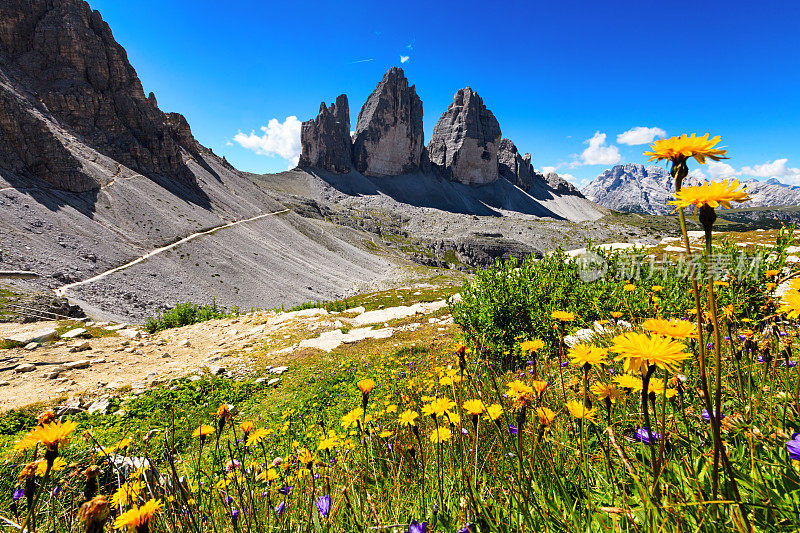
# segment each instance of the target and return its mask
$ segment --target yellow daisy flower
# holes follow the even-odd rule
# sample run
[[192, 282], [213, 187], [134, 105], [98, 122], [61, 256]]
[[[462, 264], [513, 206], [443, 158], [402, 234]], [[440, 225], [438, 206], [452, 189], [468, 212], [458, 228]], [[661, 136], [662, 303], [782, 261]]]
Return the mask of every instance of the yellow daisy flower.
[[594, 418], [596, 411], [595, 409], [588, 409], [583, 403], [576, 400], [572, 400], [569, 402], [567, 402], [566, 406], [572, 416], [576, 418], [586, 420], [591, 422], [594, 421]]
[[736, 190], [739, 186], [739, 182], [735, 179], [729, 183], [727, 179], [721, 182], [708, 182], [700, 186], [692, 186], [684, 187], [679, 191], [674, 194], [676, 199], [668, 202], [670, 204], [676, 206], [675, 212], [686, 207], [693, 206], [697, 209], [705, 205], [714, 208], [721, 206], [728, 209], [732, 207], [730, 202], [744, 202], [750, 199], [746, 191], [742, 190]]
[[701, 137], [697, 137], [694, 133], [690, 136], [684, 134], [679, 137], [655, 140], [650, 147], [652, 151], [643, 154], [650, 157], [648, 161], [655, 161], [668, 160], [674, 163], [684, 163], [689, 157], [693, 157], [701, 164], [705, 164], [706, 158], [716, 161], [727, 158], [725, 150], [713, 148], [721, 141], [719, 135], [710, 139], [708, 133]]
[[680, 320], [648, 319], [642, 324], [643, 328], [654, 333], [674, 338], [678, 338], [682, 339], [696, 336], [696, 324], [688, 321]]
[[134, 506], [128, 511], [122, 514], [115, 520], [114, 527], [117, 529], [126, 529], [129, 531], [147, 531], [146, 527], [154, 515], [163, 509], [163, 505], [160, 499], [151, 499], [140, 507]]

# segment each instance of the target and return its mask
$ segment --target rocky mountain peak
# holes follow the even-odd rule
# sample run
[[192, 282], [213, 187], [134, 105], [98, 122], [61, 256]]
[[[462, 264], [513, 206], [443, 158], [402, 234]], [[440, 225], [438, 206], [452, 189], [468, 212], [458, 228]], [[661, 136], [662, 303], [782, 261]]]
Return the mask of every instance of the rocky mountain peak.
[[383, 77], [362, 107], [358, 116], [353, 144], [353, 164], [358, 171], [367, 176], [392, 176], [420, 171], [424, 147], [423, 116], [422, 102], [417, 94], [414, 86], [409, 84], [402, 69], [393, 66]]
[[531, 161], [531, 155], [528, 153], [521, 155], [516, 146], [511, 140], [502, 138], [498, 146], [498, 169], [499, 175], [524, 190], [528, 190], [532, 183], [534, 170]]
[[29, 175], [48, 181], [55, 187], [76, 191], [83, 191], [99, 187], [103, 180], [79, 161], [80, 157], [70, 151], [68, 139], [73, 135], [95, 150], [144, 175], [162, 175], [189, 184], [193, 183], [193, 176], [185, 166], [182, 150], [193, 151], [197, 146], [185, 121], [165, 114], [158, 109], [155, 96], [145, 97], [141, 83], [124, 50], [115, 40], [109, 27], [98, 13], [82, 0], [43, 0], [15, 1], [0, 1], [0, 141], [0, 159], [8, 171], [22, 175]]
[[487, 109], [479, 95], [467, 86], [455, 94], [453, 102], [442, 115], [436, 125], [428, 149], [431, 163], [435, 165], [450, 179], [467, 184], [480, 184], [491, 183], [499, 177], [498, 168], [498, 149], [501, 138], [501, 130], [497, 120], [491, 111]]
[[316, 119], [303, 122], [301, 129], [301, 139], [302, 151], [299, 163], [299, 167], [315, 167], [336, 173], [345, 173], [351, 170], [351, 148], [349, 106], [347, 96], [343, 94], [338, 96], [335, 103], [328, 107], [322, 102]]

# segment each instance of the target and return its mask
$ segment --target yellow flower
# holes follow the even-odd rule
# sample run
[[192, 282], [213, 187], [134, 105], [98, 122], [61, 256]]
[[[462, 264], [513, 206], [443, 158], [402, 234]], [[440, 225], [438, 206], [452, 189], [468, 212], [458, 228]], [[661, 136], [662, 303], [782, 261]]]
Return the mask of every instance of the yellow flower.
[[306, 466], [313, 461], [314, 461], [314, 457], [312, 453], [307, 449], [303, 449], [298, 452], [297, 459]]
[[626, 292], [634, 292], [636, 289], [636, 285], [631, 283], [626, 283], [623, 289]]
[[548, 382], [536, 380], [535, 379], [532, 383], [534, 390], [540, 395], [545, 391], [548, 385]]
[[114, 526], [117, 529], [128, 529], [128, 531], [136, 531], [140, 529], [146, 531], [145, 527], [156, 513], [164, 508], [161, 500], [155, 499], [151, 499], [140, 507], [133, 506], [133, 508], [117, 517]]
[[786, 314], [787, 318], [794, 319], [800, 317], [800, 292], [793, 290], [789, 290], [783, 296], [783, 304], [778, 311], [781, 313]]
[[591, 422], [594, 421], [595, 409], [588, 409], [583, 403], [576, 400], [572, 400], [565, 405], [573, 417], [586, 420]]
[[448, 398], [441, 397], [436, 399], [430, 403], [424, 406], [422, 410], [423, 414], [434, 416], [438, 416], [442, 415], [447, 411], [453, 408], [456, 404]]
[[139, 495], [146, 485], [142, 480], [129, 480], [129, 481], [120, 485], [119, 489], [112, 497], [112, 503], [116, 506], [124, 507], [137, 501]]
[[663, 290], [663, 286], [658, 285], [654, 285], [651, 287], [651, 291], [654, 292], [660, 292]]
[[616, 319], [621, 317], [623, 314], [622, 312], [614, 311], [610, 313], [611, 317]]
[[450, 439], [452, 435], [451, 431], [448, 427], [438, 426], [433, 431], [430, 436], [430, 441], [433, 443], [439, 443], [444, 442]]
[[480, 400], [476, 399], [472, 399], [464, 402], [463, 407], [464, 411], [473, 416], [477, 416], [485, 412], [485, 408], [484, 403]]
[[254, 425], [253, 422], [249, 421], [243, 421], [240, 425], [240, 427], [245, 434], [246, 435], [248, 435], [254, 429]]
[[[51, 472], [59, 471], [64, 469], [67, 465], [66, 461], [64, 461], [61, 457], [57, 457], [53, 462], [51, 468]], [[38, 460], [37, 463], [36, 475], [42, 477], [45, 475], [47, 464], [46, 460]]]
[[687, 338], [696, 336], [696, 324], [688, 321], [676, 320], [652, 319], [648, 319], [642, 324], [643, 328], [654, 333], [674, 338]]
[[536, 414], [539, 420], [539, 423], [544, 426], [549, 426], [552, 422], [556, 416], [554, 412], [548, 408], [544, 407], [540, 407], [536, 409]]
[[267, 429], [263, 428], [257, 428], [249, 434], [246, 444], [248, 446], [252, 446], [261, 443], [264, 438], [266, 438], [269, 433]]
[[580, 368], [586, 365], [593, 366], [600, 364], [604, 362], [607, 354], [607, 350], [593, 345], [579, 344], [570, 349], [569, 356], [574, 364]]
[[677, 390], [673, 388], [665, 388], [664, 380], [658, 378], [652, 377], [648, 385], [648, 392], [653, 393], [664, 396], [668, 399], [673, 397], [677, 395]]
[[384, 430], [378, 435], [382, 438], [386, 439], [392, 436], [393, 434], [394, 433], [390, 430]]
[[615, 387], [601, 382], [597, 382], [590, 387], [591, 392], [600, 399], [603, 400], [608, 399], [612, 404], [617, 402], [616, 400], [623, 397], [622, 391]]
[[650, 336], [640, 333], [629, 332], [618, 336], [613, 339], [614, 344], [610, 351], [621, 354], [616, 360], [623, 360], [626, 372], [641, 370], [644, 365], [655, 365], [662, 369], [674, 371], [681, 362], [689, 357], [689, 354], [684, 352], [685, 346], [675, 340], [656, 334]]
[[508, 390], [507, 392], [508, 396], [517, 396], [521, 394], [533, 393], [533, 388], [520, 380], [515, 380], [507, 384]]
[[360, 421], [364, 413], [363, 409], [357, 408], [352, 410], [348, 413], [342, 417], [341, 421], [342, 427], [346, 430], [355, 425]]
[[115, 450], [116, 449], [124, 449], [128, 447], [131, 444], [132, 440], [131, 438], [123, 438], [114, 445]]
[[701, 164], [705, 164], [705, 158], [717, 161], [725, 158], [726, 150], [713, 148], [721, 141], [719, 135], [709, 140], [708, 133], [701, 137], [697, 137], [694, 133], [690, 136], [684, 134], [679, 137], [655, 140], [650, 147], [652, 151], [643, 154], [650, 157], [648, 161], [670, 160], [674, 163], [684, 163], [689, 157], [693, 157]]
[[537, 352], [544, 347], [544, 342], [539, 339], [535, 339], [531, 340], [525, 341], [520, 344], [520, 348], [523, 352], [532, 353]]
[[779, 270], [773, 269], [769, 269], [765, 271], [764, 274], [767, 277], [772, 277], [776, 276], [779, 272]]
[[213, 434], [215, 430], [213, 426], [209, 425], [201, 425], [193, 431], [192, 436], [196, 438], [198, 437], [202, 439], [209, 435]]
[[317, 448], [318, 451], [333, 450], [337, 443], [337, 438], [334, 436], [330, 436], [321, 440], [318, 445]]
[[726, 319], [730, 321], [734, 319], [735, 317], [735, 313], [734, 306], [731, 304], [722, 309], [722, 314]]
[[629, 389], [633, 391], [641, 390], [643, 386], [641, 378], [630, 374], [623, 374], [614, 378], [614, 380], [618, 386], [624, 389]]
[[32, 479], [36, 474], [38, 467], [39, 461], [31, 462], [24, 466], [17, 478], [17, 482], [26, 481]]
[[216, 417], [221, 420], [225, 420], [233, 416], [233, 413], [230, 405], [226, 404], [221, 404], [216, 412]]
[[674, 194], [676, 199], [668, 202], [670, 204], [676, 206], [675, 212], [689, 206], [693, 206], [697, 209], [705, 205], [714, 208], [721, 206], [728, 209], [732, 207], [730, 202], [744, 202], [750, 199], [746, 191], [742, 190], [736, 190], [739, 186], [739, 181], [735, 179], [729, 184], [728, 179], [721, 182], [708, 182], [700, 186], [692, 186], [684, 187], [679, 191]]
[[43, 425], [51, 423], [56, 421], [56, 416], [52, 410], [46, 410], [37, 417], [37, 421], [38, 425]]
[[370, 379], [363, 379], [359, 381], [358, 380], [357, 385], [363, 395], [368, 395], [372, 391], [375, 386], [374, 380]]
[[552, 319], [564, 322], [571, 322], [575, 320], [574, 314], [566, 311], [556, 310], [551, 313], [551, 317]]
[[402, 426], [408, 426], [415, 425], [415, 419], [420, 415], [414, 411], [409, 409], [401, 413], [398, 418], [399, 422]]
[[498, 419], [503, 413], [503, 409], [501, 405], [497, 404], [492, 404], [486, 408], [486, 414], [484, 417], [484, 419], [493, 421]]
[[66, 445], [68, 442], [68, 436], [77, 426], [76, 422], [70, 421], [64, 422], [56, 421], [39, 426], [29, 433], [16, 445], [17, 449], [25, 449], [18, 446], [25, 446], [30, 447], [36, 444], [41, 444], [46, 447], [48, 451], [57, 451], [59, 445]]

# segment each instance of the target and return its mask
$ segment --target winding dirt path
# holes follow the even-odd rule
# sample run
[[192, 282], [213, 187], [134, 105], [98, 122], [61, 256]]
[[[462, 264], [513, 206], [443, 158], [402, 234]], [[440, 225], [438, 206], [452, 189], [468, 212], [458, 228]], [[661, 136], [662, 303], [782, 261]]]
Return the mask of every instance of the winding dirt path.
[[68, 284], [54, 290], [58, 296], [64, 296], [69, 289], [98, 281], [114, 273], [124, 270], [155, 256], [190, 241], [203, 236], [209, 235], [221, 230], [244, 223], [251, 222], [265, 217], [278, 215], [290, 211], [289, 208], [259, 215], [250, 218], [232, 222], [225, 224], [203, 231], [194, 233], [173, 243], [153, 250], [129, 262], [101, 273], [90, 278], [80, 281]]

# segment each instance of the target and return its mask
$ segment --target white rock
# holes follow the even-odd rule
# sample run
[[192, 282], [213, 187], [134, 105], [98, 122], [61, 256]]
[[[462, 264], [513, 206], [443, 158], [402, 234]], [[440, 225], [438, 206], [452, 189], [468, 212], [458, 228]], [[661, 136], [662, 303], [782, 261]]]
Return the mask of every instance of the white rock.
[[14, 370], [15, 373], [25, 373], [30, 372], [36, 370], [36, 366], [34, 364], [28, 363], [25, 363], [18, 365]]
[[56, 330], [52, 328], [43, 328], [30, 332], [21, 333], [7, 337], [6, 339], [10, 341], [25, 345], [35, 342], [40, 344], [46, 342], [55, 340], [58, 338], [58, 334]]
[[68, 331], [61, 335], [61, 339], [72, 339], [83, 335], [87, 333], [87, 330], [84, 328], [75, 328]]
[[270, 379], [267, 383], [267, 386], [273, 386], [278, 384], [281, 380], [281, 378], [272, 378], [274, 379]]
[[79, 360], [68, 362], [63, 365], [65, 367], [69, 370], [77, 369], [81, 369], [89, 367], [91, 363], [88, 359]]
[[118, 330], [118, 334], [125, 337], [132, 339], [139, 339], [142, 335], [140, 331], [135, 329], [129, 328], [125, 328], [127, 329], [122, 329]]
[[31, 342], [24, 347], [24, 349], [30, 351], [34, 350], [41, 345], [35, 342]]
[[183, 347], [190, 347], [191, 345], [189, 339], [181, 339], [183, 340], [179, 341], [178, 346]]
[[275, 367], [269, 370], [270, 373], [280, 375], [288, 371], [288, 367], [284, 366], [278, 366], [280, 367]]

